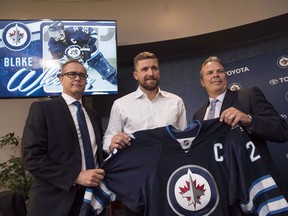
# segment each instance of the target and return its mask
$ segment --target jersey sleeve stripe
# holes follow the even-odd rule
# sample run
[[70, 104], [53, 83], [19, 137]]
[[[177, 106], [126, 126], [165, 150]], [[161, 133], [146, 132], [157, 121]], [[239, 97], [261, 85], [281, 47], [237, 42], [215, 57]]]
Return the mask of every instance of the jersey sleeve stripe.
[[263, 203], [259, 208], [258, 214], [260, 216], [272, 215], [280, 213], [288, 210], [288, 206], [287, 202], [283, 196], [279, 196], [279, 197], [268, 200], [268, 202], [267, 203]]
[[261, 194], [269, 190], [271, 190], [277, 187], [275, 182], [271, 176], [269, 175], [266, 176], [261, 178], [259, 178], [255, 181], [253, 183], [249, 190], [249, 199], [247, 203], [245, 203], [241, 204], [241, 207], [244, 212], [252, 212], [254, 208], [254, 200]]

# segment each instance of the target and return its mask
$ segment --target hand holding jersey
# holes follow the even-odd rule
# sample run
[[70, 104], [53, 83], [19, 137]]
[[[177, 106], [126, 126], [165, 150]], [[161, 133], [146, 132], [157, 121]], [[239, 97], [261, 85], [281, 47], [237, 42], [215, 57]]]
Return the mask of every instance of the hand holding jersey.
[[227, 124], [231, 126], [231, 128], [234, 128], [239, 124], [243, 126], [249, 126], [251, 123], [252, 119], [251, 115], [248, 114], [248, 116], [246, 113], [242, 112], [234, 107], [230, 107], [222, 112], [220, 116], [220, 122], [224, 121]]
[[131, 139], [129, 135], [123, 132], [120, 132], [118, 133], [112, 137], [110, 146], [109, 147], [110, 152], [111, 152], [115, 149], [121, 149], [126, 148], [126, 147], [131, 145], [130, 140], [131, 142]]

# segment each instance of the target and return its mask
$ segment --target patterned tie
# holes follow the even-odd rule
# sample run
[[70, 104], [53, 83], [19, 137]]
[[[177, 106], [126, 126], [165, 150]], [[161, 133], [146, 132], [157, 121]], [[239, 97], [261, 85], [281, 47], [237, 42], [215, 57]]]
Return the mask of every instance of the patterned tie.
[[215, 117], [215, 110], [216, 104], [218, 101], [218, 99], [215, 99], [210, 102], [211, 106], [209, 112], [208, 113], [207, 120], [212, 119]]
[[72, 103], [78, 108], [77, 111], [77, 118], [80, 130], [82, 140], [83, 144], [84, 153], [85, 157], [86, 169], [91, 169], [95, 168], [94, 158], [92, 148], [89, 134], [88, 129], [85, 118], [84, 113], [81, 107], [81, 103], [78, 101], [76, 101]]

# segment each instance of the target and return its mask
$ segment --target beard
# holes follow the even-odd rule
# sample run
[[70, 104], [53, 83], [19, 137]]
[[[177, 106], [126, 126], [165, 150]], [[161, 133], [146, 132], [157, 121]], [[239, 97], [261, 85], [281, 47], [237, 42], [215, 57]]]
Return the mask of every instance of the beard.
[[[142, 88], [149, 91], [153, 91], [153, 90], [157, 89], [160, 83], [161, 82], [157, 79], [153, 78], [148, 78], [150, 79], [145, 79], [144, 82], [141, 82], [139, 83]], [[152, 84], [151, 82], [150, 84], [149, 80], [153, 80]]]

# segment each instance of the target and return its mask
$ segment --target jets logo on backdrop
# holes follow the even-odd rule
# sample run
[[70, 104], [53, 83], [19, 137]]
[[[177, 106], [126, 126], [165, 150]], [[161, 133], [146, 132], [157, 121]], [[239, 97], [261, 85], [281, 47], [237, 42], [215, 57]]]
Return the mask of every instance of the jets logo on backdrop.
[[5, 46], [9, 49], [15, 51], [19, 51], [24, 49], [30, 44], [31, 38], [31, 33], [27, 26], [22, 23], [18, 22], [15, 22], [11, 23], [4, 28], [2, 35], [2, 39]]
[[281, 68], [288, 68], [288, 56], [284, 55], [284, 56], [279, 57], [277, 61], [278, 66]]
[[228, 88], [232, 91], [237, 91], [243, 88], [242, 87], [239, 83], [234, 83], [236, 82], [232, 83], [231, 83]]
[[199, 166], [193, 165], [187, 165], [180, 168], [173, 172], [168, 181], [167, 188], [167, 199], [170, 206], [176, 214], [181, 215], [189, 215], [193, 216], [200, 215], [208, 215], [212, 213], [218, 205], [219, 199], [218, 189], [214, 179], [210, 172], [204, 168]]

